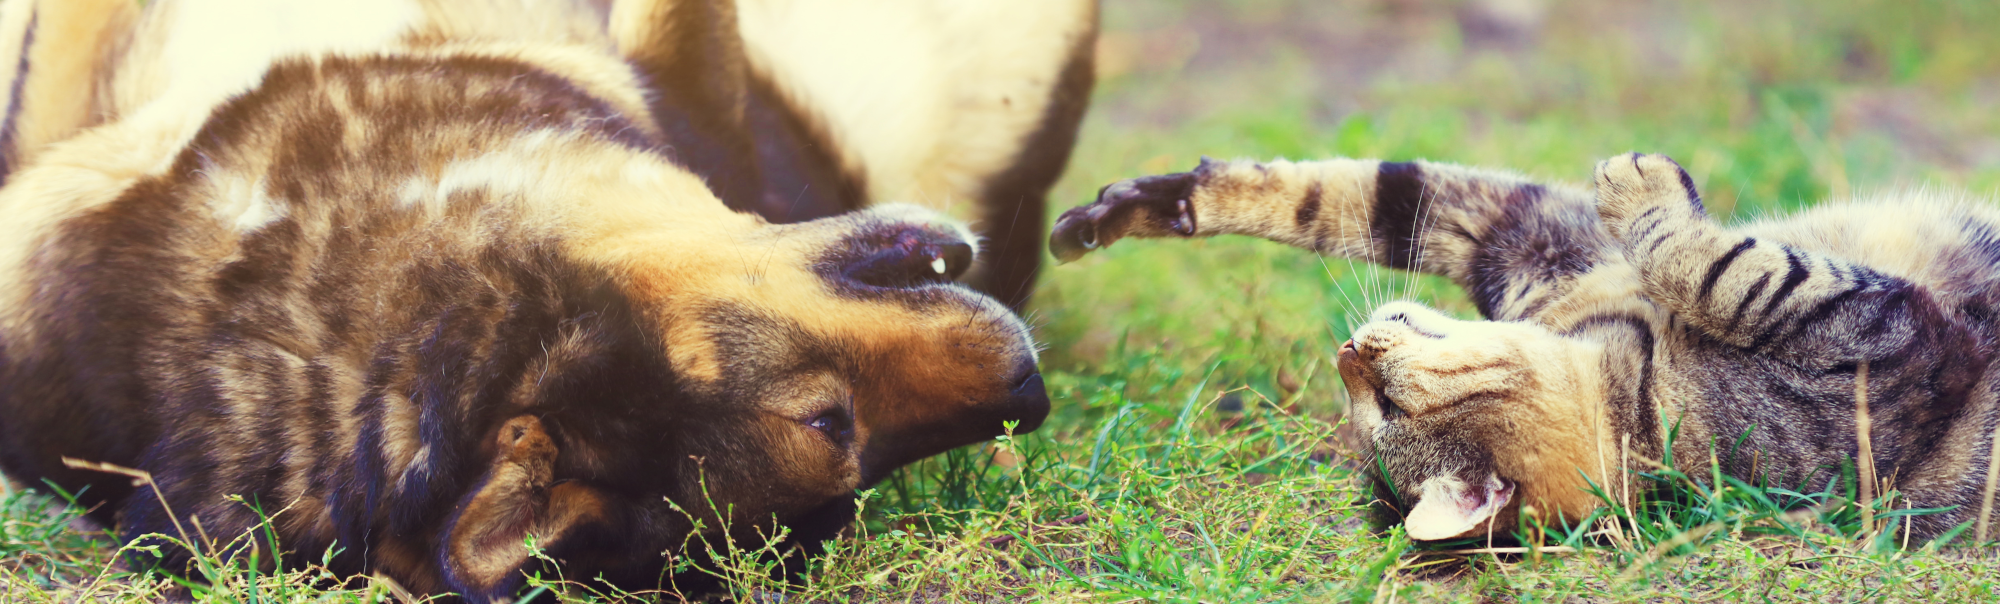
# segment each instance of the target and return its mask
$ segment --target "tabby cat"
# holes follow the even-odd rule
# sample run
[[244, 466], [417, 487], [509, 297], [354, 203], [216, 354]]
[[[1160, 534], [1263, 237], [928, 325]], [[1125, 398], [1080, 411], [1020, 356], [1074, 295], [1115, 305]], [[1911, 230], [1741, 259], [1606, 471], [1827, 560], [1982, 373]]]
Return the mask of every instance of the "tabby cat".
[[1376, 491], [1416, 539], [1435, 540], [1509, 531], [1524, 510], [1576, 522], [1602, 504], [1588, 489], [1669, 456], [1680, 467], [1718, 467], [1732, 477], [1821, 489], [1839, 478], [1843, 462], [1857, 457], [1857, 375], [1865, 367], [1875, 471], [1916, 506], [1951, 509], [1911, 519], [1911, 532], [1930, 536], [1971, 521], [1989, 522], [1996, 448], [1995, 305], [2000, 299], [2000, 210], [1933, 191], [1833, 204], [1732, 229], [1710, 222], [1688, 172], [1664, 156], [1631, 154], [1598, 163], [1593, 193], [1498, 172], [1434, 163], [1340, 159], [1312, 162], [1203, 162], [1191, 172], [1145, 177], [1106, 186], [1095, 202], [1064, 213], [1053, 230], [1050, 248], [1064, 262], [1125, 237], [1253, 235], [1328, 254], [1451, 277], [1468, 293], [1485, 321], [1461, 321], [1407, 301], [1383, 305], [1339, 349], [1338, 362], [1365, 452], [1379, 462]]

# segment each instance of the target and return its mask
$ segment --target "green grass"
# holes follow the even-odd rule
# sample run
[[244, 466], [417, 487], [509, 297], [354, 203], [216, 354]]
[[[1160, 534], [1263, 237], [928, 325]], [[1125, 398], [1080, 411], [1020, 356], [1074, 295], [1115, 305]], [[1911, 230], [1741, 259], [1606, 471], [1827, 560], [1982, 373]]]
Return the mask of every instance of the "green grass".
[[[968, 448], [915, 465], [866, 494], [864, 520], [795, 586], [768, 580], [769, 561], [718, 545], [731, 600], [763, 602], [1736, 601], [2000, 601], [2000, 562], [1991, 546], [1900, 544], [1894, 528], [1861, 539], [1853, 492], [1814, 493], [1724, 480], [1704, 488], [1674, 468], [1620, 479], [1659, 486], [1654, 495], [1605, 509], [1602, 521], [1529, 531], [1524, 554], [1441, 554], [1478, 544], [1413, 546], [1398, 530], [1372, 535], [1341, 418], [1344, 400], [1328, 360], [1360, 316], [1384, 299], [1414, 298], [1467, 318], [1473, 309], [1451, 284], [1238, 238], [1197, 241], [1130, 241], [1047, 273], [1033, 311], [1055, 410], [1043, 430], [995, 444]], [[1831, 196], [1926, 184], [2000, 195], [2000, 5], [1984, 0], [1950, 1], [1549, 3], [1540, 21], [1493, 34], [1488, 2], [1436, 0], [1330, 4], [1311, 0], [1107, 2], [1096, 104], [1051, 214], [1082, 202], [1108, 181], [1192, 167], [1199, 156], [1317, 158], [1337, 155], [1427, 159], [1510, 168], [1548, 180], [1582, 182], [1597, 158], [1634, 149], [1671, 154], [1690, 168], [1712, 211], [1726, 221], [1789, 211]], [[74, 513], [44, 495], [7, 495], [0, 535], [0, 601], [150, 601], [175, 588], [159, 578], [126, 575], [110, 565], [115, 543], [68, 527]], [[376, 602], [389, 588], [363, 581], [330, 591], [312, 572], [272, 576], [218, 563], [199, 600], [239, 602]], [[1902, 505], [1891, 495], [1875, 503], [1890, 523]], [[597, 599], [572, 589], [565, 599]]]

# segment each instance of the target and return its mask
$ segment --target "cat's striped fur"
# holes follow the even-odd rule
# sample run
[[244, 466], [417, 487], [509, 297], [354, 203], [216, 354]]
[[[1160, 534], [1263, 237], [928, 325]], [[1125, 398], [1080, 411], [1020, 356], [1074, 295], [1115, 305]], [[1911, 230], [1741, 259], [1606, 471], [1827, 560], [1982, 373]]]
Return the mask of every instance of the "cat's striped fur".
[[[951, 282], [971, 266], [979, 243], [965, 228], [912, 205], [888, 205], [786, 225], [730, 208], [762, 208], [766, 192], [790, 202], [902, 143], [875, 144], [861, 128], [825, 135], [802, 96], [811, 86], [760, 76], [736, 35], [735, 4], [716, 0], [154, 0], [12, 0], [0, 8], [11, 78], [0, 219], [0, 468], [27, 485], [47, 480], [75, 493], [130, 538], [159, 532], [238, 554], [273, 542], [249, 531], [268, 515], [286, 566], [323, 560], [339, 573], [385, 575], [420, 593], [456, 592], [481, 601], [508, 597], [534, 563], [521, 543], [532, 534], [571, 578], [655, 588], [698, 524], [760, 539], [784, 523], [802, 543], [832, 536], [852, 514], [853, 491], [916, 459], [999, 434], [1006, 419], [1033, 431], [1048, 409], [1028, 329], [1003, 303]], [[1094, 26], [1094, 6], [1084, 2], [1071, 28], [1036, 40], [1043, 96], [1018, 98], [1039, 121], [980, 130], [1002, 148], [1074, 126], [1055, 77]], [[137, 492], [126, 477], [67, 468], [63, 457], [142, 468], [158, 487]], [[971, 183], [1018, 167], [1003, 158], [953, 173]], [[1023, 195], [1052, 173], [1037, 156], [1010, 194]], [[169, 570], [187, 569], [187, 551], [165, 547]], [[937, 31], [890, 30], [864, 34], [933, 37]], [[852, 208], [836, 189], [830, 210]]]
[[[1951, 511], [1912, 519], [1915, 533], [1929, 536], [1976, 518], [1984, 507], [1997, 426], [1994, 342], [2000, 335], [2000, 213], [1989, 204], [1926, 191], [1825, 206], [1728, 230], [1707, 220], [1690, 176], [1666, 157], [1634, 154], [1605, 160], [1596, 170], [1595, 193], [1498, 172], [1433, 163], [1360, 160], [1203, 162], [1195, 171], [1117, 182], [1059, 219], [1050, 248], [1066, 261], [1123, 237], [1174, 237], [1243, 234], [1455, 279], [1489, 321], [1456, 321], [1414, 303], [1385, 304], [1340, 352], [1340, 367], [1366, 447], [1388, 470], [1376, 485], [1417, 538], [1446, 538], [1491, 528], [1505, 534], [1525, 504], [1575, 521], [1600, 505], [1584, 481], [1608, 486], [1620, 465], [1639, 471], [1669, 453], [1680, 468], [1707, 467], [1713, 460], [1732, 476], [1792, 487], [1823, 488], [1857, 452], [1856, 367], [1868, 363], [1875, 466], [1915, 507], [1951, 507]], [[1667, 453], [1668, 432], [1677, 422], [1680, 436]]]

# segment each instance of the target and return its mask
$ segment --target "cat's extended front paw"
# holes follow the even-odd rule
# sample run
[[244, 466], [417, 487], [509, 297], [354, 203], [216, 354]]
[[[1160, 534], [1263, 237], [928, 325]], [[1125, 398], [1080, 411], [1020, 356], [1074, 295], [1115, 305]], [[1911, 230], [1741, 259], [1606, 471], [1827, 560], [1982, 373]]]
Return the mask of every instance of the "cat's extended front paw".
[[1691, 177], [1680, 165], [1664, 155], [1630, 153], [1600, 161], [1595, 168], [1595, 185], [1599, 216], [1612, 235], [1624, 240], [1634, 227], [1645, 229], [1646, 225], [1687, 218], [1700, 219], [1705, 213]]
[[1053, 227], [1049, 241], [1050, 252], [1061, 262], [1073, 261], [1091, 250], [1108, 245], [1124, 236], [1164, 236], [1170, 234], [1192, 236], [1196, 230], [1196, 221], [1190, 202], [1197, 181], [1198, 171], [1144, 177], [1117, 182], [1100, 189], [1097, 201], [1065, 211]]

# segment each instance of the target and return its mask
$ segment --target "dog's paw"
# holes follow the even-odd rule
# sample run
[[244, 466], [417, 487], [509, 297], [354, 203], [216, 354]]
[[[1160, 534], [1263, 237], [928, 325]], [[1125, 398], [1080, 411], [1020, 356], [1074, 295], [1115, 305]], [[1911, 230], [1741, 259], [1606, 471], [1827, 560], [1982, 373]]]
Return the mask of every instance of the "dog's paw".
[[1704, 213], [1701, 201], [1690, 176], [1680, 165], [1664, 155], [1630, 153], [1600, 161], [1595, 168], [1595, 182], [1597, 205], [1600, 218], [1613, 235], [1623, 238], [1630, 227], [1640, 220], [1663, 220], [1674, 217], [1700, 218]]
[[1100, 189], [1097, 201], [1068, 210], [1058, 218], [1051, 232], [1049, 243], [1050, 252], [1061, 262], [1073, 261], [1091, 250], [1108, 245], [1125, 236], [1193, 236], [1196, 231], [1196, 220], [1190, 201], [1200, 172], [1196, 171], [1144, 177], [1116, 182]]

